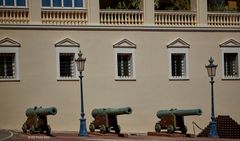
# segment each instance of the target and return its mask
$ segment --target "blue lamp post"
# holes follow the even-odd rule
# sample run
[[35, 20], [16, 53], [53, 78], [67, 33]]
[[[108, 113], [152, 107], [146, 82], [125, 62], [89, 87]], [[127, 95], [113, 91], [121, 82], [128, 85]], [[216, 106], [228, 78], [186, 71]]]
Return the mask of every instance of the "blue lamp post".
[[83, 53], [82, 55], [81, 51], [79, 51], [78, 56], [79, 56], [75, 61], [77, 65], [77, 69], [80, 73], [80, 77], [79, 75], [80, 81], [80, 90], [81, 94], [80, 92], [81, 98], [81, 112], [80, 116], [81, 114], [80, 123], [80, 128], [78, 136], [88, 136], [86, 125], [86, 120], [84, 116], [85, 116], [84, 109], [83, 94], [83, 90], [82, 79], [83, 77], [82, 72], [84, 71], [84, 67], [86, 59], [87, 58], [82, 58]]
[[205, 66], [207, 70], [208, 74], [208, 75], [211, 79], [210, 84], [211, 82], [211, 117], [210, 128], [209, 137], [218, 137], [217, 128], [217, 124], [214, 111], [214, 92], [213, 85], [214, 81], [213, 78], [215, 77], [216, 73], [216, 71], [217, 65], [213, 64], [214, 61], [211, 56], [209, 60], [209, 65], [207, 65]]

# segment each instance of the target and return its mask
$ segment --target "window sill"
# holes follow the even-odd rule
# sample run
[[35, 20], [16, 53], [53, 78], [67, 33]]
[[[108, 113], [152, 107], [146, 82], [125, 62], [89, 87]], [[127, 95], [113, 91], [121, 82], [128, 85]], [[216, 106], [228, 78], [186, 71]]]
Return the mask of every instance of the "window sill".
[[79, 81], [79, 78], [57, 78], [57, 81]]
[[191, 79], [187, 78], [169, 78], [169, 81], [189, 81]]
[[4, 9], [8, 10], [11, 9], [11, 10], [15, 9], [16, 10], [21, 9], [28, 10], [30, 9], [26, 6], [0, 6], [1, 9], [6, 10]]
[[0, 79], [0, 82], [20, 82], [20, 79]]
[[68, 11], [77, 10], [88, 10], [86, 8], [80, 7], [43, 7], [40, 9], [44, 11], [45, 10], [53, 11], [56, 10], [60, 10], [64, 11], [64, 10]]
[[136, 78], [122, 78], [119, 77], [115, 78], [115, 81], [136, 81]]
[[222, 78], [223, 82], [224, 80], [228, 81], [232, 81], [230, 80], [234, 81], [237, 80], [235, 81], [240, 80], [240, 78], [238, 77], [234, 78]]

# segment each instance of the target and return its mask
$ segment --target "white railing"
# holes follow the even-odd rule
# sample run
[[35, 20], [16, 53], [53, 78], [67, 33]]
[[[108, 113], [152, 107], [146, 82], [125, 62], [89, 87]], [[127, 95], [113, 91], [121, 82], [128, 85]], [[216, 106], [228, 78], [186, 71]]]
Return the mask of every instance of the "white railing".
[[29, 15], [29, 10], [27, 9], [0, 9], [0, 24], [28, 24], [30, 20]]
[[232, 27], [236, 26], [239, 27], [240, 25], [240, 13], [218, 13], [212, 12], [210, 13], [209, 11], [208, 16], [208, 25], [213, 26], [226, 26], [231, 27], [232, 25]]
[[109, 25], [142, 25], [144, 21], [143, 18], [143, 12], [138, 10], [139, 11], [134, 10], [136, 11], [130, 10], [132, 11], [126, 10], [101, 10], [100, 13], [100, 24]]
[[155, 11], [155, 25], [164, 26], [195, 26], [196, 24], [197, 19], [196, 18], [197, 16], [196, 12], [189, 11], [185, 12], [177, 11], [176, 12], [170, 11]]
[[61, 25], [83, 25], [87, 24], [87, 10], [56, 10], [50, 9], [52, 10], [44, 10], [46, 9], [42, 10], [42, 14], [41, 16], [42, 20], [42, 24], [46, 24]]

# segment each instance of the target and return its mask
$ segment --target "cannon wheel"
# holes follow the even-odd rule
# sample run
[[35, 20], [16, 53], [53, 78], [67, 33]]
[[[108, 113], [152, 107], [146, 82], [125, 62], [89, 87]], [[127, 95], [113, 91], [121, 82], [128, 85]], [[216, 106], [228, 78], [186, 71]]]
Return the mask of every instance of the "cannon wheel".
[[173, 125], [169, 125], [167, 128], [167, 132], [171, 134], [172, 133], [174, 132], [174, 128]]
[[22, 129], [23, 133], [27, 133], [27, 126], [25, 122], [22, 127]]
[[182, 133], [182, 134], [186, 134], [187, 132], [187, 126], [184, 125], [184, 126], [180, 128], [180, 129]]
[[103, 134], [107, 132], [107, 129], [105, 125], [100, 125], [99, 128], [100, 129], [100, 133], [104, 133]]
[[118, 126], [114, 127], [115, 133], [119, 134], [121, 130], [121, 129], [120, 125], [116, 125]]
[[90, 123], [89, 128], [89, 129], [91, 132], [95, 132], [95, 127], [94, 123]]
[[29, 130], [31, 134], [34, 134], [36, 131], [34, 125], [32, 125]]
[[160, 132], [161, 131], [161, 127], [160, 123], [156, 123], [155, 126], [155, 130], [156, 132]]

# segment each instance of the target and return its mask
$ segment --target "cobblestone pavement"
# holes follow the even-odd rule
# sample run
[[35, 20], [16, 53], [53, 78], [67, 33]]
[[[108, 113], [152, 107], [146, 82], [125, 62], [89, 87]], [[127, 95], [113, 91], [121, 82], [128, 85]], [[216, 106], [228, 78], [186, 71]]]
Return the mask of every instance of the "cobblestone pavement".
[[[24, 134], [20, 132], [12, 131], [13, 135], [10, 139], [7, 139], [7, 141], [36, 141], [40, 140], [55, 141], [138, 141], [136, 140], [145, 141], [240, 141], [240, 139], [232, 139], [212, 138], [207, 138], [187, 137], [175, 137], [155, 136], [147, 136], [147, 134], [123, 134], [123, 136], [121, 137], [117, 136], [119, 135], [111, 134], [102, 135], [94, 134], [89, 134], [89, 136], [87, 137], [78, 137], [77, 132], [59, 132], [53, 133], [53, 136], [47, 136], [43, 134], [33, 134], [35, 135], [28, 134]], [[2, 141], [1, 139], [0, 137], [0, 141]]]

